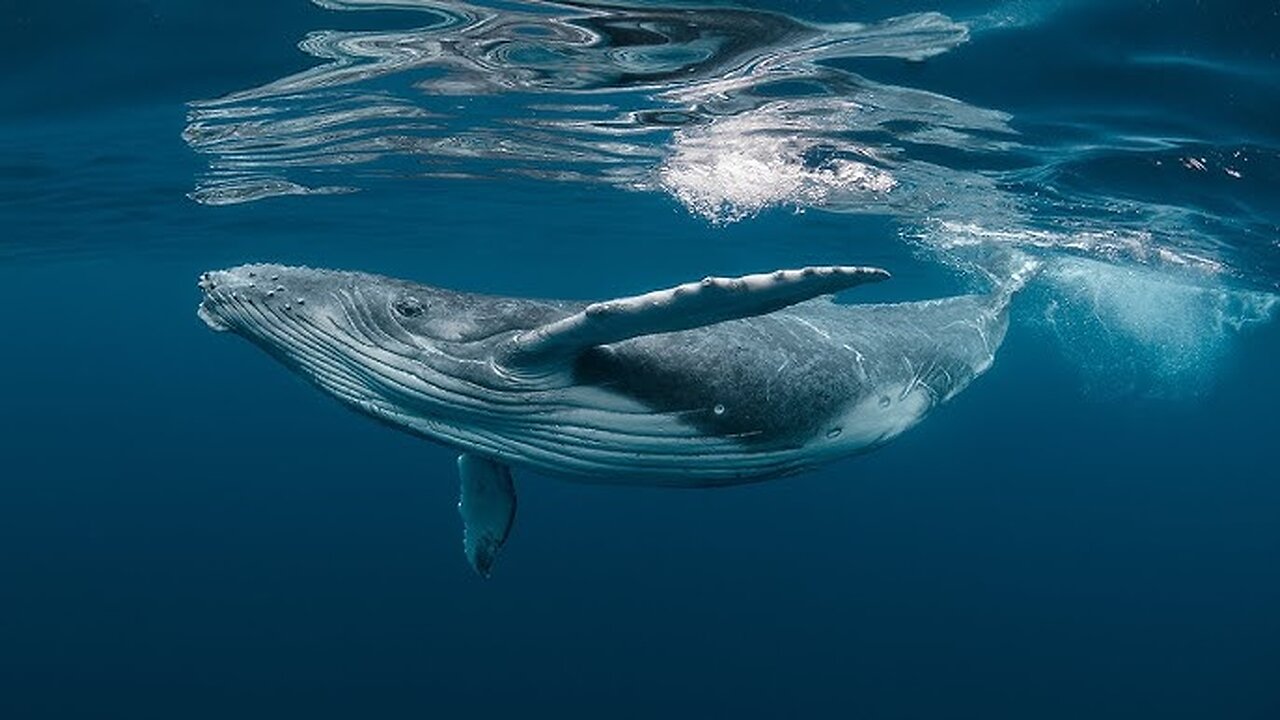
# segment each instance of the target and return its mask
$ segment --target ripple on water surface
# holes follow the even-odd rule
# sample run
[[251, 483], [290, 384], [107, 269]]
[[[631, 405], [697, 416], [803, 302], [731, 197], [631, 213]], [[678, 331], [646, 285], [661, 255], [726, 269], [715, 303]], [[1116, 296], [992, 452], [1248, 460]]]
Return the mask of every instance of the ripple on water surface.
[[[1208, 294], [1185, 294], [1234, 317], [1205, 325], [1206, 343], [1219, 347], [1226, 333], [1272, 312], [1266, 293], [1276, 288], [1274, 241], [1280, 223], [1269, 197], [1278, 153], [1264, 146], [1132, 132], [1133, 122], [1017, 116], [923, 87], [872, 77], [878, 62], [946, 64], [961, 46], [980, 46], [996, 33], [1025, 32], [1064, 7], [1050, 3], [990, 3], [967, 18], [926, 11], [854, 21], [811, 21], [763, 10], [682, 4], [498, 3], [314, 0], [335, 13], [388, 8], [415, 11], [413, 27], [362, 31], [317, 30], [301, 40], [300, 48], [319, 61], [314, 68], [215, 99], [191, 102], [184, 138], [209, 161], [190, 197], [206, 205], [238, 204], [283, 195], [349, 193], [418, 177], [477, 178], [511, 175], [667, 194], [713, 224], [740, 222], [777, 206], [895, 217], [905, 241], [981, 281], [1001, 282], [1023, 256], [1036, 258], [1041, 285], [1056, 287], [1053, 313], [1076, 311], [1106, 320], [1111, 330], [1133, 331], [1125, 313], [1099, 313], [1130, 298], [1134, 278], [1124, 273], [1079, 273], [1081, 260], [1119, 268], [1145, 268], [1143, 287], [1200, 287]], [[1202, 64], [1181, 62], [1172, 71], [1208, 72]], [[1146, 69], [1161, 56], [1146, 53], [1131, 62]], [[1166, 306], [1185, 315], [1183, 301]]]

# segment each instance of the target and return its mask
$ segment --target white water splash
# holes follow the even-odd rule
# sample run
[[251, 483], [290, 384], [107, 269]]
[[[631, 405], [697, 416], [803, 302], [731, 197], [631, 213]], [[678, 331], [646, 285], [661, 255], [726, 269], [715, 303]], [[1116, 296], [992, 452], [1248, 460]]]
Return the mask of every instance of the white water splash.
[[[849, 143], [822, 143], [811, 135], [819, 123], [806, 117], [786, 117], [791, 103], [779, 102], [750, 113], [719, 118], [704, 126], [678, 130], [673, 140], [671, 154], [657, 171], [661, 185], [693, 212], [720, 224], [740, 220], [771, 206], [786, 204], [803, 208], [831, 205], [836, 195], [864, 195], [865, 204], [875, 204], [898, 184], [890, 173], [873, 165], [872, 149]], [[818, 160], [807, 159], [819, 150], [828, 157]], [[851, 106], [845, 112], [858, 112]]]
[[1089, 388], [1100, 395], [1137, 394], [1165, 396], [1195, 395], [1208, 389], [1237, 336], [1250, 326], [1271, 320], [1280, 304], [1280, 297], [1269, 293], [1232, 289], [1214, 284], [1205, 284], [1157, 270], [1075, 258], [1057, 260], [1044, 270], [1043, 325], [1060, 340], [1063, 351], [1080, 369]]
[[934, 249], [953, 253], [974, 248], [993, 248], [998, 247], [1072, 254], [1140, 265], [1192, 270], [1208, 275], [1215, 275], [1227, 269], [1223, 263], [1215, 259], [1159, 243], [1149, 231], [1120, 228], [1102, 228], [1071, 230], [1052, 230], [1029, 228], [994, 229], [974, 222], [942, 221], [917, 236]]

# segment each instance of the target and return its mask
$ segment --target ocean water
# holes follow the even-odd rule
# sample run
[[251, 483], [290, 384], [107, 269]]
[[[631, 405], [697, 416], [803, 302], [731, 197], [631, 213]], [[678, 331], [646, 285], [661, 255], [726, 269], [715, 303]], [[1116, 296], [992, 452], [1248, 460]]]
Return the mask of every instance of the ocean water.
[[[0, 718], [455, 717], [1280, 718], [1280, 474], [1276, 471], [1280, 286], [1280, 5], [1272, 1], [958, 0], [954, 2], [553, 2], [412, 0], [8, 2], [0, 18], [8, 58], [0, 74]], [[970, 292], [1025, 274], [1006, 340], [989, 372], [917, 427], [878, 451], [788, 479], [732, 488], [689, 490], [579, 485], [517, 469], [520, 515], [492, 578], [481, 580], [463, 560], [453, 452], [351, 414], [238, 338], [212, 333], [195, 315], [198, 273], [253, 260], [365, 270], [458, 289], [519, 296], [591, 299], [628, 295], [697, 278], [837, 262], [888, 267], [893, 280], [846, 293], [848, 303], [911, 300]]]

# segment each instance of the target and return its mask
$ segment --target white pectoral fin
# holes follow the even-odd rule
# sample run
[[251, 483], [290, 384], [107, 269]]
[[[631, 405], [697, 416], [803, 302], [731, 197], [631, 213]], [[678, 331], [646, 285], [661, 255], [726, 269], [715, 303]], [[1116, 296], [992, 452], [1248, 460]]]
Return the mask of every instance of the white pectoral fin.
[[702, 280], [644, 294], [594, 303], [579, 313], [518, 335], [506, 361], [514, 365], [543, 363], [574, 355], [587, 347], [617, 342], [637, 336], [680, 331], [736, 319], [766, 314], [794, 304], [863, 284], [887, 279], [890, 274], [879, 268], [851, 266], [824, 266], [749, 275], [735, 278], [706, 277]]
[[516, 498], [510, 470], [507, 466], [476, 455], [464, 454], [458, 457], [460, 480], [459, 510], [464, 523], [464, 550], [468, 561], [481, 576], [488, 577], [497, 555], [510, 532], [516, 509]]

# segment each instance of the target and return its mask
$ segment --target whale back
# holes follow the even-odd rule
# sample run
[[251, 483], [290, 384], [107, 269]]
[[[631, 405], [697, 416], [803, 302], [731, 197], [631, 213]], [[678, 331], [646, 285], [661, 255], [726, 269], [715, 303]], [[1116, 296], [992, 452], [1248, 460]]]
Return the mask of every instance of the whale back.
[[839, 432], [837, 420], [850, 407], [869, 400], [886, 409], [916, 389], [925, 391], [930, 407], [951, 397], [990, 366], [1007, 324], [1005, 308], [982, 296], [963, 296], [938, 300], [901, 304], [841, 305], [822, 299], [771, 314], [672, 333], [646, 336], [590, 349], [580, 355], [573, 366], [576, 380], [634, 398], [659, 412], [673, 413], [707, 433], [761, 443], [800, 443], [820, 432]]

